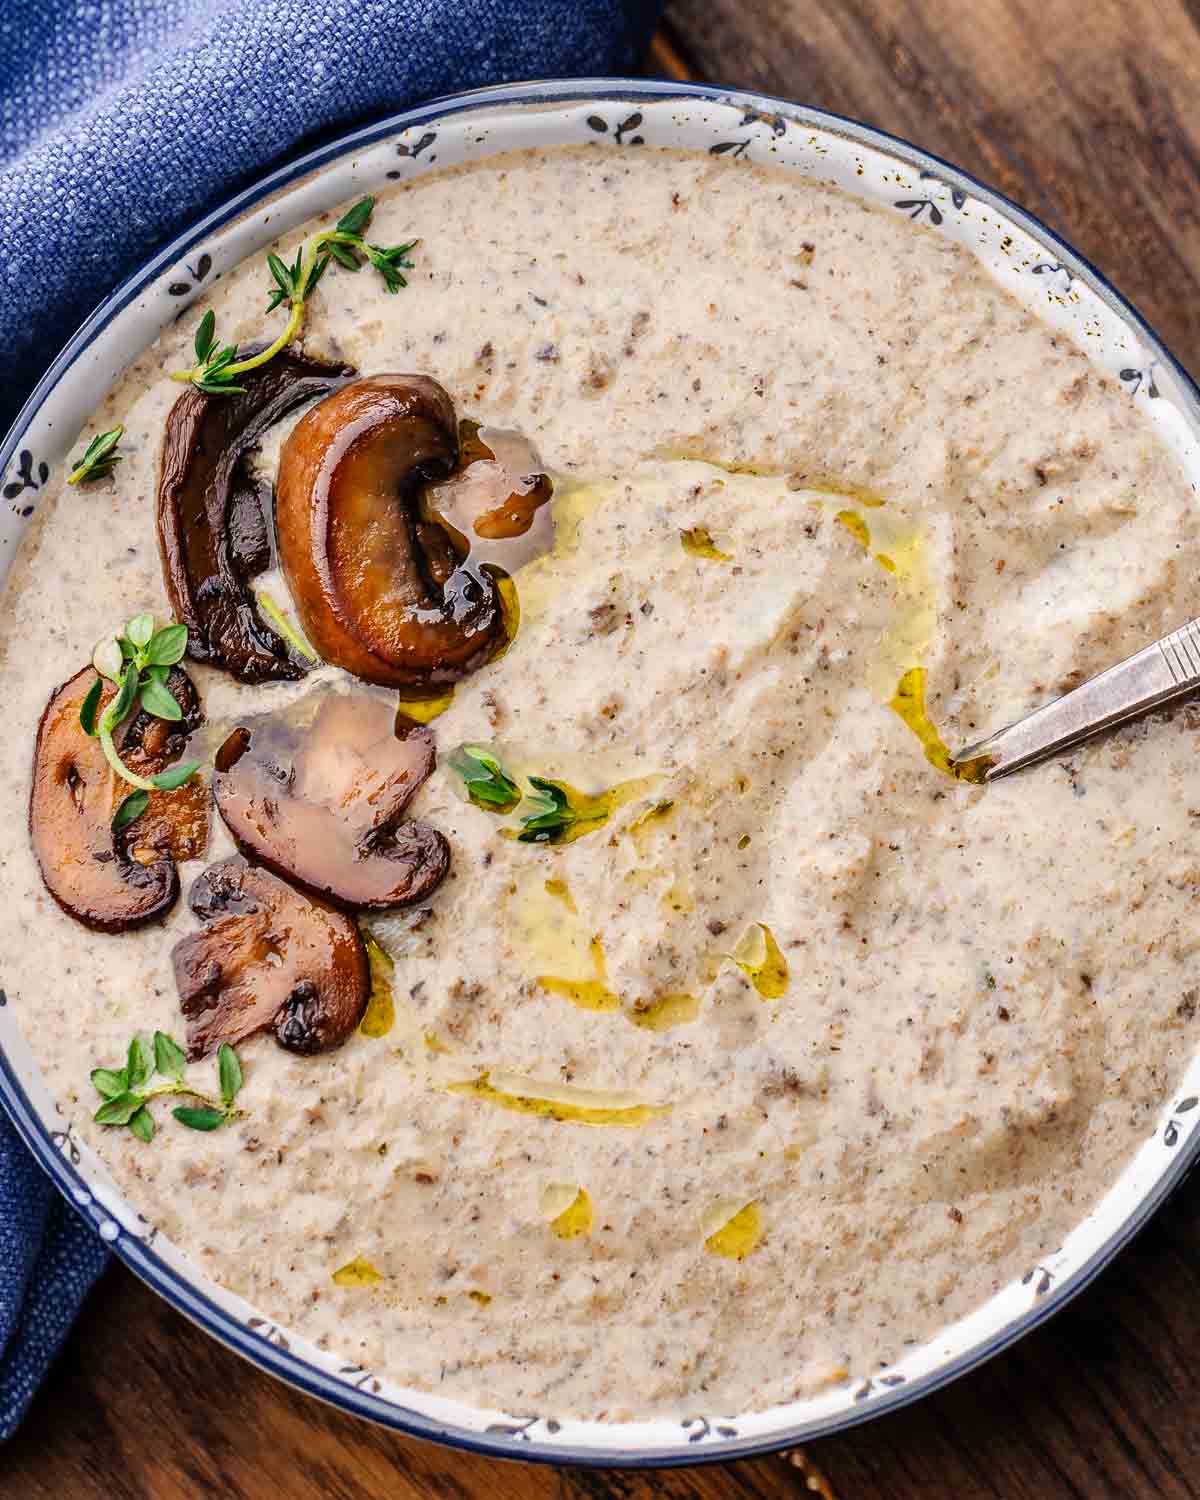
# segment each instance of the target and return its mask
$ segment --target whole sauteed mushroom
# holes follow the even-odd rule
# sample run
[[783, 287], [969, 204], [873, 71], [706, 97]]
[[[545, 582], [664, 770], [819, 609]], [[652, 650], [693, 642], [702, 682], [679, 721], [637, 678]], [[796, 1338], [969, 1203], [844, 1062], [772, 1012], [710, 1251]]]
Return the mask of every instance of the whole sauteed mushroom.
[[208, 395], [192, 387], [174, 403], [167, 420], [157, 504], [158, 534], [166, 587], [177, 618], [189, 627], [188, 652], [193, 658], [225, 668], [243, 682], [301, 678], [309, 667], [259, 615], [252, 596], [251, 579], [271, 565], [269, 487], [250, 476], [244, 460], [268, 428], [300, 404], [331, 389], [355, 373], [350, 367], [325, 364], [287, 349], [265, 365], [239, 377], [243, 394]]
[[296, 890], [266, 870], [255, 868], [238, 855], [211, 866], [194, 882], [190, 906], [203, 924], [202, 930], [183, 938], [173, 949], [174, 972], [187, 1027], [187, 1052], [191, 1059], [205, 1057], [225, 1042], [230, 1044], [270, 1028], [281, 1046], [307, 1056], [340, 1046], [360, 1021], [370, 994], [369, 963], [354, 920]]
[[426, 824], [402, 819], [409, 801], [436, 765], [431, 731], [415, 726], [398, 733], [395, 705], [369, 693], [324, 693], [309, 724], [280, 713], [249, 719], [231, 734], [217, 755], [214, 791], [219, 812], [239, 846], [257, 861], [328, 900], [353, 910], [386, 908], [422, 900], [439, 884], [448, 869], [449, 849], [443, 834]]
[[420, 494], [427, 482], [447, 479], [459, 459], [457, 424], [451, 398], [437, 382], [425, 376], [387, 374], [356, 380], [323, 399], [299, 422], [283, 446], [278, 479], [276, 519], [281, 561], [307, 636], [325, 659], [368, 681], [397, 688], [422, 689], [457, 681], [489, 659], [504, 639], [504, 615], [496, 581], [485, 568], [461, 557], [445, 527], [422, 516]]
[[[80, 725], [80, 708], [98, 676], [90, 664], [53, 693], [43, 714], [37, 735], [29, 813], [30, 837], [46, 888], [66, 913], [97, 931], [118, 932], [162, 917], [174, 904], [179, 888], [175, 859], [198, 858], [208, 838], [208, 789], [195, 779], [174, 791], [153, 791], [146, 811], [115, 835], [112, 829], [113, 814], [129, 787], [113, 773], [98, 740], [88, 736]], [[127, 766], [149, 778], [180, 759], [188, 736], [203, 720], [195, 687], [185, 672], [174, 667], [166, 684], [184, 714], [182, 721], [168, 723], [140, 710], [117, 731], [118, 747]], [[115, 694], [114, 685], [105, 681], [99, 712]]]

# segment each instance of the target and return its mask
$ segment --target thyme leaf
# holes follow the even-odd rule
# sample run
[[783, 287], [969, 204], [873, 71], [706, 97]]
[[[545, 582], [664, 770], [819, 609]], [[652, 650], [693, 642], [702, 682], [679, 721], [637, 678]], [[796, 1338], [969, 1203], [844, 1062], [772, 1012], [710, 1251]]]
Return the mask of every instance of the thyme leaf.
[[488, 811], [504, 813], [512, 810], [521, 800], [521, 789], [504, 770], [495, 755], [484, 746], [464, 743], [448, 756], [447, 765], [461, 777], [469, 800], [476, 805]]
[[103, 692], [103, 679], [98, 675], [95, 681], [83, 700], [80, 710], [80, 724], [86, 734], [93, 739], [97, 736], [97, 714], [101, 697]]
[[111, 473], [122, 457], [116, 451], [125, 428], [119, 425], [113, 429], [93, 437], [88, 444], [84, 452], [76, 461], [68, 476], [68, 483], [74, 485], [106, 476]]
[[520, 842], [557, 843], [576, 820], [576, 813], [571, 807], [565, 790], [559, 783], [537, 776], [530, 776], [528, 781], [538, 795], [533, 801], [534, 811], [521, 819], [522, 828], [517, 837]]
[[144, 813], [149, 805], [149, 793], [143, 790], [136, 790], [127, 795], [118, 806], [111, 821], [111, 827], [114, 834], [120, 832]]

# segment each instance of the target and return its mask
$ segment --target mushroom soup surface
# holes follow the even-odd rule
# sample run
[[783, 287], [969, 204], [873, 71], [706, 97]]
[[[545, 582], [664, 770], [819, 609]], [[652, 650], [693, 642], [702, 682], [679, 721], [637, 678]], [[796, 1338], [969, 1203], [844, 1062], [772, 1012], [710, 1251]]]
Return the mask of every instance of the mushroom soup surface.
[[[389, 189], [366, 215], [407, 287], [331, 260], [306, 298], [301, 339], [270, 355], [263, 258], [248, 260], [135, 362], [98, 408], [87, 433], [124, 428], [115, 472], [50, 491], [11, 578], [2, 619], [9, 730], [0, 749], [3, 985], [65, 1114], [145, 1218], [266, 1315], [384, 1377], [480, 1405], [609, 1419], [759, 1408], [876, 1371], [1037, 1264], [1093, 1207], [1144, 1138], [1195, 1045], [1194, 853], [1186, 818], [1200, 721], [1185, 707], [987, 788], [951, 776], [945, 751], [1018, 716], [1185, 620], [1200, 544], [1192, 490], [1131, 399], [1078, 349], [1011, 300], [968, 253], [904, 218], [764, 167], [643, 147], [637, 153], [563, 148], [494, 158]], [[324, 242], [328, 219], [279, 244], [281, 263]]]

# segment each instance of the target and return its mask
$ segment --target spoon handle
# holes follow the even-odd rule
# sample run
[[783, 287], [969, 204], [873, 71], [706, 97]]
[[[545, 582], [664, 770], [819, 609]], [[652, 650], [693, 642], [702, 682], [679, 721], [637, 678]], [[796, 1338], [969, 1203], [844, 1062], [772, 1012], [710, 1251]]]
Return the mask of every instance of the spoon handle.
[[1191, 620], [1177, 630], [990, 737], [955, 753], [952, 760], [955, 765], [969, 760], [988, 762], [982, 778], [990, 781], [1045, 758], [1096, 733], [1200, 688], [1200, 620]]

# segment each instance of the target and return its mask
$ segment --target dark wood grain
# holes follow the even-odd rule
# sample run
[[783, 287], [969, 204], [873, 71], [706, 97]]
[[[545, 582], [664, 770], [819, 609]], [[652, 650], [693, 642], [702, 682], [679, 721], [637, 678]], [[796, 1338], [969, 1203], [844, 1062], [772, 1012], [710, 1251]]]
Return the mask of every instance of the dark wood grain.
[[984, 178], [1045, 220], [1092, 260], [1140, 308], [1187, 366], [1200, 370], [1200, 30], [1199, 0], [874, 0], [667, 0], [665, 40], [696, 77], [764, 90], [865, 121], [918, 143]]
[[122, 1268], [113, 1268], [93, 1295], [67, 1349], [17, 1437], [0, 1452], [0, 1494], [18, 1500], [344, 1500], [408, 1500], [435, 1496], [450, 1500], [552, 1500], [654, 1496], [658, 1500], [766, 1500], [804, 1483], [775, 1456], [714, 1470], [683, 1470], [642, 1479], [474, 1458], [425, 1442], [402, 1439], [290, 1390], [245, 1363], [177, 1314]]
[[[18, 1438], [0, 1453], [0, 1494], [32, 1500], [177, 1500], [210, 1495], [239, 1500], [400, 1500], [428, 1496], [488, 1500], [745, 1500], [818, 1495], [824, 1500], [1178, 1500], [1200, 1496], [1200, 1187], [1191, 1184], [1099, 1281], [1067, 1310], [1008, 1353], [917, 1407], [809, 1447], [795, 1467], [778, 1458], [650, 1476], [544, 1469], [467, 1457], [369, 1427], [281, 1387], [202, 1335], [117, 1267], [101, 1283]], [[1136, 302], [1187, 365], [1200, 366], [1200, 0], [709, 0], [668, 0], [666, 23], [650, 59], [650, 71], [761, 88], [873, 123], [917, 141], [994, 183], [1064, 233]]]

